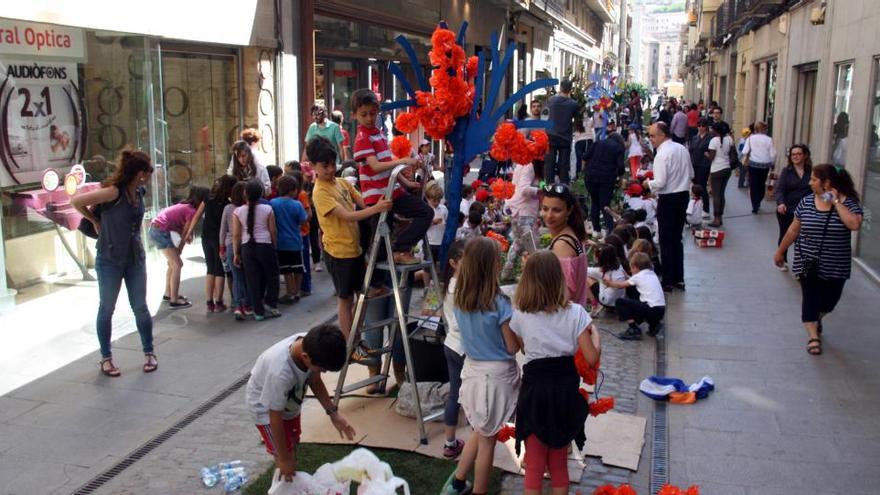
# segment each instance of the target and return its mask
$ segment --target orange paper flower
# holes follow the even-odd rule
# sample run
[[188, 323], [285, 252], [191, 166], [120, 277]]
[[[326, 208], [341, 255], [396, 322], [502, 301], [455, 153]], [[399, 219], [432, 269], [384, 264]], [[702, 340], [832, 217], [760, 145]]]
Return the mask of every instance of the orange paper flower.
[[492, 239], [497, 242], [500, 246], [502, 252], [507, 252], [509, 248], [509, 241], [502, 235], [494, 231], [490, 230], [486, 233], [486, 237]]
[[575, 353], [574, 361], [576, 369], [579, 375], [587, 384], [592, 385], [596, 383], [597, 376], [600, 365], [600, 361], [594, 366], [590, 366], [586, 361], [581, 352]]
[[617, 489], [613, 485], [607, 484], [608, 485], [603, 485], [597, 488], [593, 491], [593, 495], [617, 495]]
[[399, 131], [408, 134], [416, 131], [419, 125], [419, 116], [413, 112], [403, 112], [398, 115], [395, 125]]
[[531, 133], [536, 139], [530, 141], [511, 123], [503, 123], [496, 130], [490, 150], [490, 155], [497, 160], [501, 161], [512, 160], [516, 163], [523, 164], [528, 164], [537, 159], [543, 158], [549, 148], [549, 137], [542, 131], [535, 131]]
[[506, 424], [506, 425], [502, 427], [496, 435], [496, 440], [503, 443], [510, 439], [515, 437], [515, 426], [510, 424]]
[[680, 488], [672, 485], [667, 484], [663, 485], [657, 495], [682, 495], [682, 492]]
[[700, 491], [699, 492], [699, 487], [696, 485], [692, 485], [685, 491], [685, 495], [699, 495]]
[[603, 397], [590, 404], [590, 415], [595, 417], [599, 415], [607, 412], [614, 407], [614, 397]]
[[400, 135], [393, 138], [390, 144], [390, 149], [393, 155], [398, 158], [409, 158], [412, 151], [412, 145], [409, 139], [404, 135]]
[[631, 485], [627, 484], [623, 484], [618, 487], [617, 491], [617, 495], [637, 495], [636, 491], [632, 487]]
[[498, 199], [505, 200], [512, 198], [515, 191], [515, 187], [512, 183], [502, 180], [493, 180], [490, 186], [490, 190], [493, 196]]

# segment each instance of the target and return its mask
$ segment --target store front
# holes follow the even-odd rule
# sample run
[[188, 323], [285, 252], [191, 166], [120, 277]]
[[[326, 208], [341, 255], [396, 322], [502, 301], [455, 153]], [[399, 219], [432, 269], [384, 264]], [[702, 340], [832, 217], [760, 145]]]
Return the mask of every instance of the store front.
[[[95, 187], [114, 172], [117, 155], [126, 145], [149, 152], [156, 170], [147, 189], [145, 225], [161, 209], [183, 198], [192, 185], [211, 186], [215, 178], [225, 173], [231, 145], [245, 126], [258, 126], [268, 135], [275, 127], [273, 88], [259, 86], [269, 79], [261, 74], [244, 75], [242, 59], [271, 76], [274, 66], [274, 51], [248, 47], [192, 43], [142, 35], [29, 22], [0, 18], [0, 191], [3, 258], [8, 286], [19, 291], [19, 299], [28, 299], [29, 288], [63, 280], [89, 279], [95, 244], [75, 231], [80, 216], [70, 207], [64, 181], [73, 166], [81, 164], [85, 171], [84, 187]], [[60, 187], [49, 194], [40, 180], [49, 168], [61, 178]], [[256, 80], [249, 91], [243, 91], [243, 78]], [[269, 157], [275, 163], [274, 145], [269, 137]]]

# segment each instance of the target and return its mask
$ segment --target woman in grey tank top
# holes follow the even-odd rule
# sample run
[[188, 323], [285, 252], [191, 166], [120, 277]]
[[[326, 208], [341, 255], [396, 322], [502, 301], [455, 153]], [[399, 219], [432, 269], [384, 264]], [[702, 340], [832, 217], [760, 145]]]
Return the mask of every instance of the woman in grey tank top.
[[[146, 301], [146, 269], [141, 230], [144, 213], [144, 197], [145, 186], [153, 171], [150, 157], [142, 151], [126, 149], [121, 152], [115, 174], [106, 181], [101, 189], [72, 197], [71, 203], [81, 214], [93, 224], [98, 234], [96, 265], [100, 301], [96, 324], [102, 359], [99, 364], [102, 374], [113, 377], [121, 376], [112, 359], [111, 346], [112, 317], [122, 282], [125, 283], [145, 356], [143, 372], [151, 372], [157, 370], [158, 362], [153, 350], [152, 319]], [[101, 205], [100, 218], [93, 213], [95, 205]]]

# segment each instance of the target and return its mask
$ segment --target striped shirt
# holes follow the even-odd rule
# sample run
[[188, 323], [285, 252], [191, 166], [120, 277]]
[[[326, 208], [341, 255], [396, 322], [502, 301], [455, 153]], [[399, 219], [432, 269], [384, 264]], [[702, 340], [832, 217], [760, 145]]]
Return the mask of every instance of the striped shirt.
[[[354, 143], [354, 159], [358, 164], [361, 193], [364, 203], [369, 206], [375, 204], [384, 194], [388, 186], [391, 173], [394, 168], [376, 173], [365, 161], [370, 156], [375, 156], [379, 162], [387, 162], [392, 160], [392, 155], [385, 137], [378, 128], [368, 128], [358, 124], [356, 137]], [[406, 193], [397, 182], [394, 186], [393, 200], [400, 197]]]
[[[793, 270], [795, 274], [804, 275], [804, 259], [819, 260], [819, 277], [825, 279], [849, 279], [851, 272], [851, 261], [852, 257], [851, 242], [852, 231], [845, 226], [833, 205], [829, 212], [816, 210], [816, 198], [814, 194], [810, 194], [802, 199], [794, 211], [794, 215], [800, 222], [800, 232], [796, 240]], [[852, 213], [862, 215], [863, 211], [860, 205], [853, 199], [847, 198], [843, 204]], [[823, 241], [822, 236], [826, 221], [828, 225]]]

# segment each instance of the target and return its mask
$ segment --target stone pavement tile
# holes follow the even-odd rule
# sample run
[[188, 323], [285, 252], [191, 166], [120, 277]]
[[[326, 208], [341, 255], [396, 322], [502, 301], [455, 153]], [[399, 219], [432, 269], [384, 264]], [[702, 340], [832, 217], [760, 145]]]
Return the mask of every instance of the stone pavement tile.
[[692, 405], [679, 406], [673, 410], [679, 413], [688, 426], [700, 429], [727, 432], [761, 432], [778, 433], [779, 427], [772, 412], [756, 410], [748, 410], [732, 411], [721, 409], [720, 405], [710, 405], [711, 399], [711, 394], [710, 398]]
[[[41, 402], [37, 400], [31, 400], [7, 396], [0, 396], [0, 423], [6, 422], [10, 419], [25, 413], [35, 408], [41, 404]], [[2, 452], [2, 446], [0, 446], [0, 452]]]
[[838, 454], [838, 460], [845, 462], [862, 463], [875, 466], [880, 466], [880, 437], [873, 437], [857, 435], [842, 434], [830, 436], [833, 448]]
[[833, 443], [834, 435], [814, 435], [822, 432], [804, 432], [800, 435], [788, 435], [764, 433], [738, 433], [734, 439], [734, 447], [735, 455], [748, 457], [756, 459], [800, 461], [806, 460], [832, 462], [841, 460], [840, 451]]
[[[72, 480], [80, 479], [88, 469], [70, 464], [63, 464], [37, 459], [18, 459], [0, 455], [0, 495], [14, 495], [51, 493]], [[22, 474], [33, 471], [40, 472], [41, 476], [33, 477]]]
[[695, 456], [709, 456], [720, 457], [734, 455], [734, 447], [737, 438], [742, 433], [726, 432], [686, 427], [684, 429], [684, 449], [677, 449], [676, 454], [681, 454], [682, 457]]
[[678, 356], [684, 358], [697, 357], [703, 359], [722, 360], [745, 361], [755, 361], [756, 359], [752, 348], [743, 346], [723, 345], [678, 345]]

